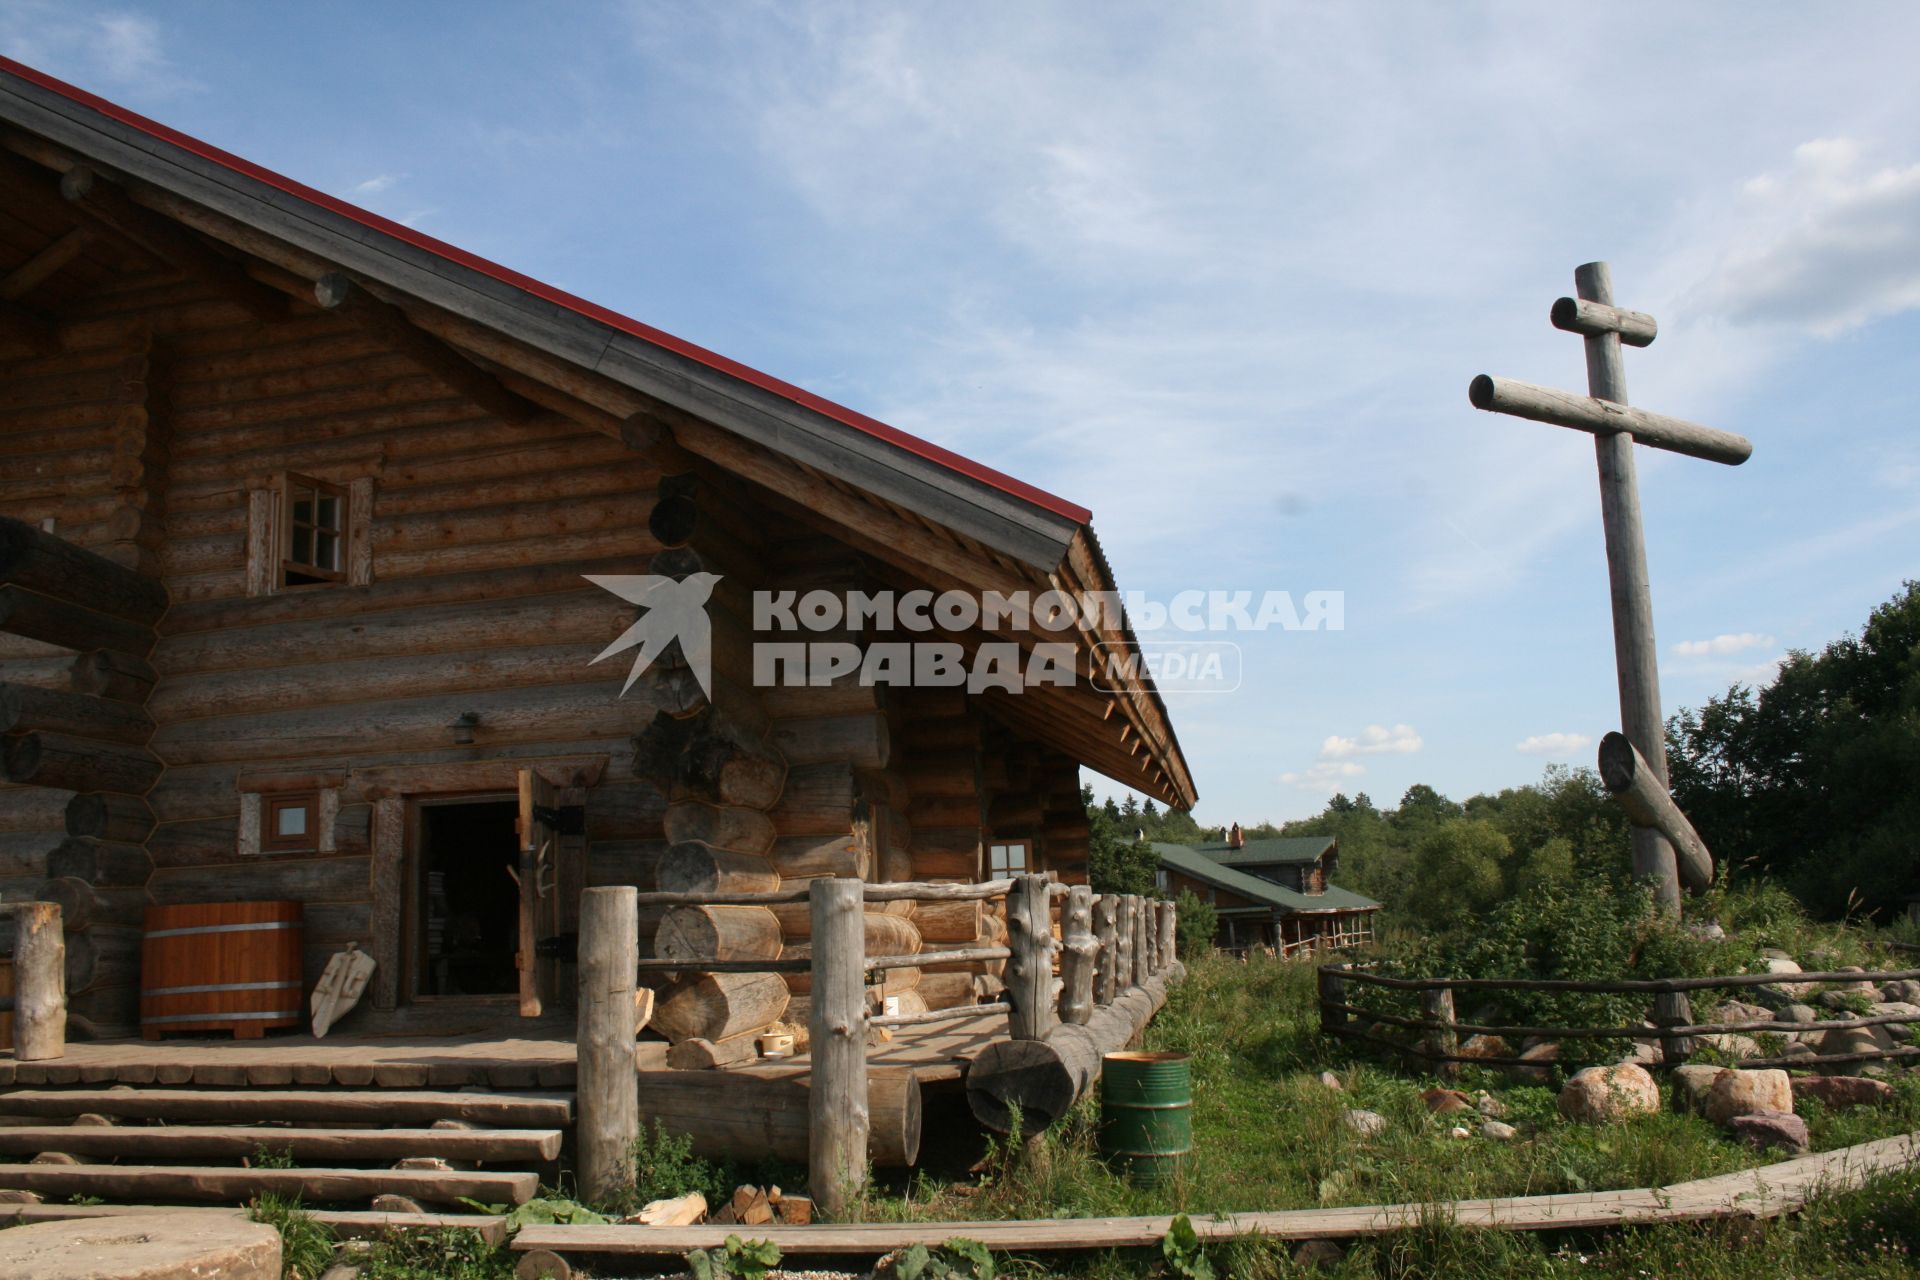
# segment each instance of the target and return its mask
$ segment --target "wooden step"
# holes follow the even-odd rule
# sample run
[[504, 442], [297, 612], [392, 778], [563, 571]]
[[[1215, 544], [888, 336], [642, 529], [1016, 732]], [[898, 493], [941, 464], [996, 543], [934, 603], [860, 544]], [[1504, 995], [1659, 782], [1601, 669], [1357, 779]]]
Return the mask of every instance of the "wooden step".
[[118, 1200], [195, 1200], [240, 1203], [267, 1192], [308, 1201], [353, 1201], [389, 1193], [437, 1203], [457, 1203], [466, 1198], [488, 1203], [522, 1204], [538, 1192], [538, 1175], [532, 1172], [473, 1172], [456, 1170], [213, 1168], [166, 1166], [15, 1164], [0, 1166], [0, 1187], [58, 1196], [86, 1195]]
[[[506, 1221], [504, 1216], [464, 1213], [396, 1213], [376, 1211], [345, 1211], [302, 1208], [304, 1214], [330, 1227], [338, 1237], [349, 1239], [376, 1238], [394, 1231], [458, 1229], [477, 1231], [490, 1245], [498, 1246], [506, 1240]], [[30, 1204], [26, 1205], [0, 1205], [0, 1227], [45, 1222], [166, 1213], [229, 1216], [245, 1215], [246, 1209], [225, 1207], [133, 1204], [119, 1205]]]
[[16, 1090], [0, 1094], [0, 1115], [51, 1117], [94, 1113], [121, 1118], [227, 1122], [274, 1121], [426, 1125], [446, 1118], [503, 1128], [557, 1128], [572, 1124], [573, 1095], [553, 1093], [472, 1093], [385, 1089], [373, 1091], [239, 1089], [76, 1089]]
[[556, 1129], [351, 1129], [230, 1126], [82, 1126], [0, 1127], [0, 1155], [31, 1155], [53, 1151], [88, 1157], [149, 1158], [166, 1164], [199, 1157], [245, 1158], [264, 1148], [271, 1153], [290, 1153], [293, 1160], [327, 1165], [364, 1162], [391, 1162], [409, 1157], [436, 1156], [450, 1161], [529, 1164], [556, 1160], [562, 1148], [563, 1133]]

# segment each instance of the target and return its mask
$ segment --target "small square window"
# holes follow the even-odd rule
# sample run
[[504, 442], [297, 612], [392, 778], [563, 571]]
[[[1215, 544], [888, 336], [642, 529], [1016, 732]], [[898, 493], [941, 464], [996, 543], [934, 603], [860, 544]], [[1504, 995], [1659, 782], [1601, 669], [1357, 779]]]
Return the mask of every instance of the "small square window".
[[1028, 872], [1030, 842], [1023, 840], [990, 845], [989, 851], [991, 878], [998, 879]]
[[261, 850], [273, 852], [312, 851], [319, 847], [315, 833], [317, 828], [318, 796], [314, 792], [266, 796], [262, 811]]
[[345, 552], [349, 496], [344, 488], [291, 472], [285, 477], [280, 532], [282, 586], [295, 586], [344, 581], [345, 577]]

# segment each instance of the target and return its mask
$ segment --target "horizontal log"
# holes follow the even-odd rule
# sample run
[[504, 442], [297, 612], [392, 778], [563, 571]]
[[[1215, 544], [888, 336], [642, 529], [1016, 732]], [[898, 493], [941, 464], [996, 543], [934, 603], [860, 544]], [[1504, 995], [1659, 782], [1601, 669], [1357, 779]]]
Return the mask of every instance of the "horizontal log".
[[158, 581], [147, 578], [23, 521], [0, 515], [0, 583], [16, 585], [60, 601], [80, 604], [150, 628], [165, 611], [168, 603], [166, 590]]
[[890, 752], [889, 732], [886, 718], [879, 714], [858, 715], [775, 721], [768, 739], [785, 757], [790, 766], [843, 761], [856, 768], [877, 770], [886, 768]]
[[865, 843], [850, 836], [825, 837], [819, 836], [802, 836], [777, 839], [767, 857], [784, 882], [826, 877], [866, 879], [871, 868], [871, 852]]
[[1711, 887], [1714, 875], [1712, 858], [1702, 839], [1637, 749], [1625, 735], [1616, 731], [1605, 734], [1598, 748], [1598, 767], [1605, 786], [1636, 826], [1657, 830], [1673, 845], [1681, 878], [1690, 892], [1703, 893]]
[[104, 791], [143, 796], [163, 772], [161, 762], [148, 749], [42, 732], [31, 732], [6, 740], [5, 779], [13, 783], [78, 791]]
[[541, 1093], [428, 1091], [387, 1088], [367, 1091], [222, 1089], [62, 1088], [45, 1090], [16, 1089], [3, 1094], [5, 1115], [38, 1117], [71, 1117], [91, 1113], [126, 1119], [246, 1124], [261, 1122], [317, 1122], [334, 1124], [427, 1125], [445, 1119], [504, 1128], [565, 1128], [573, 1123], [573, 1107], [569, 1094]]
[[1578, 298], [1563, 297], [1555, 300], [1550, 312], [1550, 319], [1555, 328], [1587, 336], [1619, 335], [1623, 344], [1643, 348], [1650, 345], [1657, 335], [1657, 323], [1652, 315]]
[[684, 906], [666, 910], [654, 937], [654, 954], [660, 958], [687, 961], [689, 969], [699, 967], [694, 962], [705, 960], [777, 959], [781, 953], [781, 929], [778, 919], [766, 907], [738, 906]]
[[564, 1134], [556, 1129], [504, 1130], [419, 1128], [370, 1129], [233, 1126], [67, 1126], [0, 1127], [0, 1153], [25, 1156], [56, 1149], [80, 1156], [158, 1158], [170, 1163], [205, 1158], [239, 1159], [264, 1149], [303, 1162], [390, 1162], [411, 1157], [436, 1156], [452, 1161], [534, 1163], [558, 1158]]
[[1569, 979], [1474, 979], [1443, 977], [1423, 978], [1393, 978], [1342, 965], [1338, 971], [1344, 981], [1396, 990], [1423, 991], [1440, 989], [1543, 992], [1548, 991], [1623, 994], [1684, 992], [1753, 986], [1867, 982], [1875, 984], [1920, 979], [1920, 969], [1858, 972], [1820, 971], [1791, 974], [1769, 973], [1674, 978], [1599, 980]]
[[715, 848], [698, 842], [683, 842], [669, 847], [657, 866], [655, 880], [661, 894], [751, 894], [778, 890], [781, 877], [771, 862], [764, 857]]
[[15, 584], [0, 585], [0, 630], [76, 651], [105, 649], [143, 657], [154, 648], [155, 636], [150, 624], [132, 622], [71, 601], [62, 600]]
[[778, 975], [762, 973], [708, 973], [680, 979], [660, 994], [650, 1025], [674, 1042], [695, 1037], [715, 1041], [765, 1028], [781, 1018], [788, 1001], [787, 985]]
[[73, 663], [71, 691], [140, 705], [147, 701], [157, 680], [155, 669], [143, 658], [110, 649], [98, 649], [83, 654]]
[[144, 843], [153, 830], [154, 820], [151, 809], [144, 798], [110, 793], [75, 793], [65, 804], [63, 814], [64, 827], [68, 835], [137, 844]]
[[203, 1200], [231, 1202], [270, 1192], [293, 1199], [352, 1200], [389, 1193], [427, 1202], [454, 1203], [471, 1200], [520, 1204], [534, 1197], [540, 1178], [535, 1172], [470, 1172], [450, 1170], [392, 1170], [291, 1168], [206, 1168], [118, 1165], [0, 1164], [0, 1184], [15, 1189], [64, 1196], [86, 1195], [135, 1200]]
[[42, 835], [59, 831], [62, 827], [66, 811], [75, 797], [52, 789], [0, 785], [0, 833], [22, 832]]
[[662, 829], [669, 842], [697, 841], [711, 846], [747, 853], [764, 855], [773, 847], [776, 827], [765, 812], [740, 806], [723, 806], [695, 800], [683, 800], [667, 805], [662, 818]]
[[63, 925], [69, 934], [82, 933], [96, 925], [137, 927], [143, 924], [145, 910], [152, 900], [143, 887], [96, 886], [73, 877], [57, 877], [42, 881], [33, 895], [36, 900], [57, 903], [62, 909]]
[[144, 887], [153, 869], [153, 860], [142, 845], [101, 840], [90, 837], [68, 837], [47, 853], [47, 875], [51, 878], [71, 877], [94, 885]]
[[310, 903], [368, 901], [370, 892], [370, 859], [364, 855], [319, 857], [265, 858], [223, 865], [157, 867], [147, 884], [155, 902], [166, 904], [281, 899]]
[[766, 815], [781, 836], [848, 834], [858, 817], [866, 811], [866, 797], [852, 765], [841, 760], [819, 764], [794, 766], [789, 769], [780, 798]]
[[[690, 1138], [694, 1155], [709, 1159], [758, 1160], [769, 1158], [803, 1165], [808, 1158], [809, 1094], [806, 1077], [764, 1078], [750, 1073], [642, 1071], [639, 1078], [640, 1118], [644, 1132], [658, 1125], [670, 1133]], [[904, 1168], [916, 1164], [920, 1146], [922, 1111], [920, 1082], [912, 1071], [875, 1067], [868, 1072], [869, 1157], [877, 1168]]]
[[11, 684], [0, 684], [0, 733], [16, 733], [40, 730], [138, 746], [144, 745], [154, 732], [153, 721], [143, 709], [127, 703], [90, 696]]
[[1735, 466], [1751, 457], [1752, 442], [1736, 434], [1596, 398], [1482, 374], [1470, 384], [1470, 400], [1475, 408], [1598, 434], [1627, 433], [1639, 444]]
[[980, 900], [957, 900], [953, 901], [929, 901], [916, 904], [912, 918], [924, 941], [930, 943], [974, 943], [985, 936], [985, 913]]

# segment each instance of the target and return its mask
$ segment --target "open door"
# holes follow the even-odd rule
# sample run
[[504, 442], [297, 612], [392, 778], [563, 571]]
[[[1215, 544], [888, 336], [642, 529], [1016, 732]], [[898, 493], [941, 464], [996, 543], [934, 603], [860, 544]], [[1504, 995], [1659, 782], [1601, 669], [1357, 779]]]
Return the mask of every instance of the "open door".
[[516, 960], [519, 984], [519, 1010], [522, 1017], [538, 1017], [543, 1009], [543, 994], [554, 990], [558, 960], [541, 954], [537, 944], [544, 920], [550, 930], [558, 896], [559, 838], [546, 817], [556, 812], [554, 787], [530, 768], [518, 769], [519, 830], [520, 846], [516, 876], [519, 888], [519, 918]]

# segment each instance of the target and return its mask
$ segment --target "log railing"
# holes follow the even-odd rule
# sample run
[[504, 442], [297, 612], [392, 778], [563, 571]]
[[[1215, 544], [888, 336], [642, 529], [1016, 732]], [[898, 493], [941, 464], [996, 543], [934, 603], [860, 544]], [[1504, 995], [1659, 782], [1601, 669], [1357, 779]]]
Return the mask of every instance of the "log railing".
[[17, 1061], [42, 1061], [64, 1057], [67, 1013], [66, 954], [62, 909], [58, 903], [35, 901], [0, 902], [0, 914], [13, 916], [13, 956], [15, 995], [0, 1000], [0, 1011], [12, 1012], [14, 1052]]
[[[1478, 1035], [1510, 1041], [1579, 1039], [1660, 1040], [1661, 1060], [1643, 1065], [1669, 1067], [1681, 1064], [1693, 1053], [1695, 1037], [1724, 1034], [1770, 1033], [1784, 1035], [1920, 1023], [1913, 1015], [1887, 1014], [1823, 1019], [1802, 1023], [1759, 1021], [1694, 1023], [1689, 993], [1707, 990], [1737, 991], [1752, 987], [1866, 982], [1874, 984], [1920, 978], [1920, 969], [1867, 972], [1774, 973], [1629, 980], [1395, 978], [1344, 963], [1323, 965], [1317, 975], [1321, 1033], [1378, 1047], [1431, 1064], [1447, 1074], [1462, 1064], [1538, 1068], [1548, 1064], [1513, 1056], [1462, 1055], [1458, 1037]], [[1653, 1026], [1596, 1027], [1499, 1025], [1464, 1022], [1456, 1018], [1454, 993], [1567, 993], [1651, 996]], [[1742, 1059], [1743, 1068], [1788, 1068], [1920, 1057], [1920, 1046], [1898, 1046], [1847, 1053]], [[1419, 996], [1422, 1011], [1416, 1016], [1354, 1003], [1350, 984]], [[1398, 1039], [1376, 1033], [1375, 1026], [1420, 1033], [1413, 1039]]]
[[[641, 972], [809, 973], [809, 1177], [815, 1200], [830, 1213], [861, 1192], [867, 1170], [870, 1120], [867, 1051], [872, 1027], [918, 1026], [1004, 1012], [1014, 1042], [1048, 1042], [1059, 1029], [1102, 1023], [1100, 1035], [1080, 1035], [1099, 1044], [1120, 1035], [1119, 1049], [1164, 1001], [1165, 983], [1177, 975], [1174, 904], [1135, 895], [1094, 895], [1088, 887], [1059, 885], [1040, 874], [974, 884], [870, 883], [844, 878], [818, 878], [796, 887], [753, 893], [641, 893], [629, 885], [585, 889], [580, 910], [576, 1128], [579, 1193], [587, 1202], [606, 1201], [631, 1179], [630, 1151], [640, 1132], [633, 1046], [640, 1028], [636, 981]], [[808, 902], [812, 953], [806, 958], [742, 959], [640, 958], [638, 915], [640, 907], [791, 905]], [[986, 900], [1007, 898], [1008, 945], [974, 945], [900, 955], [868, 955], [863, 915], [869, 902]], [[874, 1015], [867, 994], [874, 974], [897, 968], [1004, 961], [1008, 970], [1004, 999], [919, 1012]], [[1105, 1018], [1109, 1014], [1125, 999], [1125, 1014]]]

